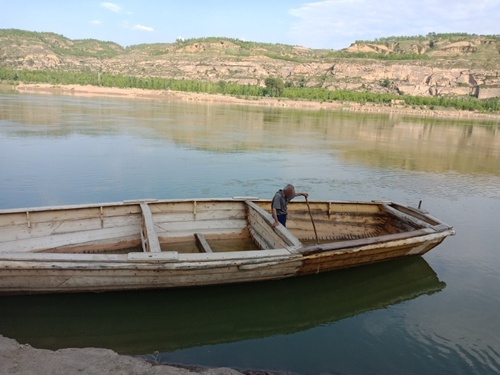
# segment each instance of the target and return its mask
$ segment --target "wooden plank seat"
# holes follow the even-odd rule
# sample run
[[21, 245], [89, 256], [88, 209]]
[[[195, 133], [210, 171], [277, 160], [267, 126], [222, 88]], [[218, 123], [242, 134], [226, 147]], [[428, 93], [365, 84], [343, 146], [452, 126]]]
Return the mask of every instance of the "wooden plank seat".
[[213, 251], [208, 243], [205, 238], [203, 234], [199, 233], [194, 233], [194, 236], [196, 240], [196, 244], [200, 252], [207, 253], [212, 253]]
[[157, 233], [155, 228], [153, 219], [152, 214], [149, 207], [147, 203], [141, 203], [140, 205], [142, 212], [142, 217], [143, 219], [141, 231], [141, 236], [143, 251], [146, 252], [161, 252], [161, 249]]

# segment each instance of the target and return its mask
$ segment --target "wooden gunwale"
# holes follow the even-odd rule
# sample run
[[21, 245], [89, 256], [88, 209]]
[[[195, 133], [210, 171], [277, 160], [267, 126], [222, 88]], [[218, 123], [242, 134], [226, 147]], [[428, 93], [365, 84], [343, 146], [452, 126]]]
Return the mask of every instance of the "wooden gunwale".
[[[134, 252], [126, 254], [83, 254], [61, 253], [30, 253], [2, 252], [0, 255], [0, 265], [5, 260], [44, 262], [68, 262], [97, 263], [115, 263], [144, 262], [149, 263], [151, 260], [149, 253], [139, 252]], [[191, 253], [163, 252], [153, 255], [158, 262], [187, 262], [238, 261], [255, 260], [282, 257], [288, 257], [293, 254], [287, 249], [275, 249], [271, 250], [261, 250], [205, 253]]]
[[[193, 200], [199, 203], [237, 202], [242, 201], [229, 198], [203, 198], [201, 199], [178, 199], [172, 200], [168, 199], [160, 200], [151, 199], [137, 200], [132, 200], [116, 202], [81, 204], [68, 205], [48, 206], [17, 208], [0, 209], [0, 214], [22, 214], [24, 218], [22, 222], [28, 226], [28, 219], [31, 225], [33, 221], [32, 215], [36, 213], [48, 213], [60, 211], [65, 212], [76, 211], [84, 209], [97, 209], [99, 214], [94, 217], [100, 218], [100, 211], [102, 208], [105, 212], [107, 208], [118, 208], [129, 207], [134, 209], [134, 213], [141, 213], [140, 207], [141, 203], [146, 203], [151, 206], [163, 203], [171, 203], [180, 204], [182, 203], [193, 204]], [[112, 216], [108, 212], [108, 216]], [[2, 226], [1, 221], [0, 222], [0, 226]]]

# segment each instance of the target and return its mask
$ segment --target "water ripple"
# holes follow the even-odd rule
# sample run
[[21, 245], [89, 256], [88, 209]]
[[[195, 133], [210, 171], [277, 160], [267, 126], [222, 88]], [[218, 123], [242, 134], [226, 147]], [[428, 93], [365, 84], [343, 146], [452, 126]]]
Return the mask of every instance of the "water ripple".
[[[480, 375], [487, 374], [500, 374], [500, 353], [495, 348], [494, 344], [488, 342], [492, 338], [484, 337], [479, 337], [473, 338], [474, 334], [460, 334], [461, 329], [458, 327], [446, 334], [442, 333], [442, 327], [435, 327], [436, 332], [429, 332], [429, 325], [425, 328], [421, 325], [416, 325], [409, 331], [418, 343], [419, 349], [414, 353], [426, 353], [425, 357], [432, 361], [435, 366], [441, 367], [447, 373], [474, 374]], [[437, 368], [429, 373], [441, 373]], [[436, 356], [440, 358], [437, 362]], [[494, 337], [493, 341], [498, 340]]]

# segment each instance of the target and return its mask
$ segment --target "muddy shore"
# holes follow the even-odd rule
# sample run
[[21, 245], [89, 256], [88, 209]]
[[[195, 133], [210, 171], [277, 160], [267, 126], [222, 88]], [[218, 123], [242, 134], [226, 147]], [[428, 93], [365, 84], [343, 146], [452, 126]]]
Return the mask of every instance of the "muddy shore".
[[354, 102], [322, 102], [303, 100], [294, 100], [278, 98], [244, 98], [218, 94], [194, 93], [160, 90], [152, 90], [132, 88], [117, 88], [93, 86], [71, 85], [31, 84], [21, 83], [14, 88], [19, 92], [64, 95], [70, 95], [84, 97], [114, 97], [148, 99], [167, 101], [177, 101], [207, 103], [222, 103], [255, 106], [302, 109], [319, 110], [340, 110], [348, 112], [391, 113], [415, 116], [430, 117], [500, 120], [500, 113], [483, 113], [472, 111], [465, 111], [453, 109], [444, 109], [434, 110], [423, 108], [415, 108], [399, 104], [388, 104], [368, 103], [362, 104]]

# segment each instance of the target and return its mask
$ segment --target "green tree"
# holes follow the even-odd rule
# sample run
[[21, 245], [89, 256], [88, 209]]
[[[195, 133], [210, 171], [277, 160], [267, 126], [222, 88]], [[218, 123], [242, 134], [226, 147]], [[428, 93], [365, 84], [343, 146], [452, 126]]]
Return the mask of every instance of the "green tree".
[[278, 97], [282, 95], [284, 88], [284, 84], [282, 79], [280, 78], [279, 78], [270, 77], [265, 80], [265, 84], [267, 91], [268, 94], [273, 97]]

